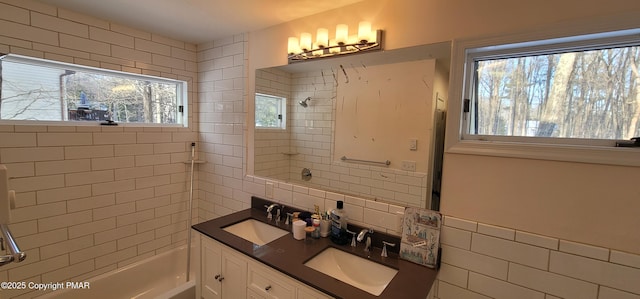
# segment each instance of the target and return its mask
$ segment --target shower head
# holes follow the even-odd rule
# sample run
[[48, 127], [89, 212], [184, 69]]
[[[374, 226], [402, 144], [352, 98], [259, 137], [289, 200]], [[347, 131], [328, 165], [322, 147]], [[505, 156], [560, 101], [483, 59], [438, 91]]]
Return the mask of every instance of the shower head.
[[307, 101], [310, 101], [311, 99], [312, 98], [308, 97], [302, 101], [299, 101], [299, 103], [302, 107], [307, 108], [308, 106]]

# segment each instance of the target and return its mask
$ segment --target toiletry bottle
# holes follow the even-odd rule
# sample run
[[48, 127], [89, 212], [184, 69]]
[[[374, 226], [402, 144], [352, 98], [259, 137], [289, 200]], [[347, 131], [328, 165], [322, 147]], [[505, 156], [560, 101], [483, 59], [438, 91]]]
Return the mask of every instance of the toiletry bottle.
[[331, 211], [331, 216], [330, 214], [331, 222], [331, 240], [335, 243], [340, 245], [344, 245], [349, 243], [349, 237], [346, 231], [347, 229], [347, 220], [348, 218], [346, 213], [343, 209], [343, 201], [337, 201], [337, 208]]
[[314, 238], [316, 239], [320, 238], [320, 220], [318, 219], [313, 219], [313, 226], [314, 230], [311, 235], [313, 239]]

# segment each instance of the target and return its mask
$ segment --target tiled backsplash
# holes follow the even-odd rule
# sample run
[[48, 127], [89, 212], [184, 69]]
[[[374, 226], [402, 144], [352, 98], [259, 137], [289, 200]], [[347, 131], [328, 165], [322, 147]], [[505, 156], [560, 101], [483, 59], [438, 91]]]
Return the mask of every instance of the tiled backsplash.
[[[398, 236], [401, 234], [401, 222], [404, 211], [404, 207], [386, 203], [378, 202], [341, 194], [282, 182], [270, 181], [257, 177], [247, 176], [244, 180], [252, 180], [252, 192], [256, 195], [265, 198], [307, 211], [313, 211], [316, 204], [321, 211], [325, 211], [335, 209], [337, 200], [344, 201], [344, 208], [347, 214], [348, 219], [348, 223], [353, 223], [363, 227], [371, 227], [375, 230]], [[267, 182], [273, 185], [272, 196], [266, 196]]]
[[640, 256], [609, 249], [582, 244], [496, 226], [445, 216], [441, 240], [443, 249], [442, 266], [440, 271], [436, 298], [444, 299], [475, 298], [526, 298], [635, 299], [640, 299]]

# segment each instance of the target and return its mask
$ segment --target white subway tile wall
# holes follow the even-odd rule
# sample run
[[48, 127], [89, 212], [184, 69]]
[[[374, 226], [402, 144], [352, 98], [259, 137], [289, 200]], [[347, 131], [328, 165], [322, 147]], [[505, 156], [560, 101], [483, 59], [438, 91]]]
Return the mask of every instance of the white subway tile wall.
[[[12, 212], [11, 230], [19, 246], [29, 255], [24, 262], [11, 264], [0, 268], [1, 281], [53, 282], [82, 279], [100, 274], [184, 244], [187, 230], [187, 192], [188, 166], [182, 162], [189, 160], [190, 142], [198, 142], [197, 84], [196, 46], [29, 0], [19, 1], [0, 0], [0, 52], [18, 54], [122, 71], [179, 79], [188, 82], [189, 111], [190, 127], [116, 127], [21, 124], [0, 125], [0, 163], [9, 168], [10, 188], [16, 190], [16, 207]], [[19, 291], [0, 290], [1, 298], [30, 298], [39, 293], [28, 289]], [[197, 221], [198, 194], [195, 192], [194, 215]]]
[[292, 109], [296, 109], [294, 105], [298, 105], [296, 98], [292, 98], [290, 93], [291, 87], [291, 75], [285, 72], [273, 69], [264, 69], [260, 70], [256, 70], [256, 93], [278, 96], [286, 98], [288, 105], [286, 109], [286, 130], [278, 129], [256, 129], [254, 136], [254, 173], [258, 176], [268, 177], [285, 181], [289, 181], [290, 174], [291, 154], [295, 153], [291, 147], [290, 142], [290, 137], [292, 126]]
[[639, 298], [640, 266], [637, 262], [640, 256], [599, 247], [567, 241], [515, 230], [515, 240], [494, 237], [496, 229], [509, 231], [512, 229], [496, 227], [490, 230], [483, 229], [488, 225], [468, 220], [445, 216], [441, 240], [443, 249], [442, 267], [439, 276], [437, 298], [517, 298], [583, 298], [608, 299]]
[[244, 184], [244, 160], [245, 150], [244, 143], [246, 110], [245, 105], [246, 101], [254, 96], [245, 94], [245, 83], [247, 63], [246, 59], [247, 35], [242, 34], [198, 45], [197, 50], [199, 123], [198, 128], [200, 140], [199, 157], [208, 163], [199, 165], [199, 216], [201, 221], [232, 213], [250, 207], [250, 195], [265, 196], [264, 179], [257, 184], [252, 180]]

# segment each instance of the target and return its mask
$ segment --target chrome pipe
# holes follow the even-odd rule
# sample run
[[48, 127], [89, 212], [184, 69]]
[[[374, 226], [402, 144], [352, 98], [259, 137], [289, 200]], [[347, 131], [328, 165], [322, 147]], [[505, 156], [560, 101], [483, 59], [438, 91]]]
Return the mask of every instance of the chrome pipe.
[[193, 213], [192, 209], [193, 195], [193, 189], [195, 153], [195, 143], [191, 144], [190, 178], [189, 197], [188, 208], [187, 231], [187, 263], [186, 278], [186, 282], [189, 282], [190, 278], [191, 257], [192, 237], [192, 221]]

